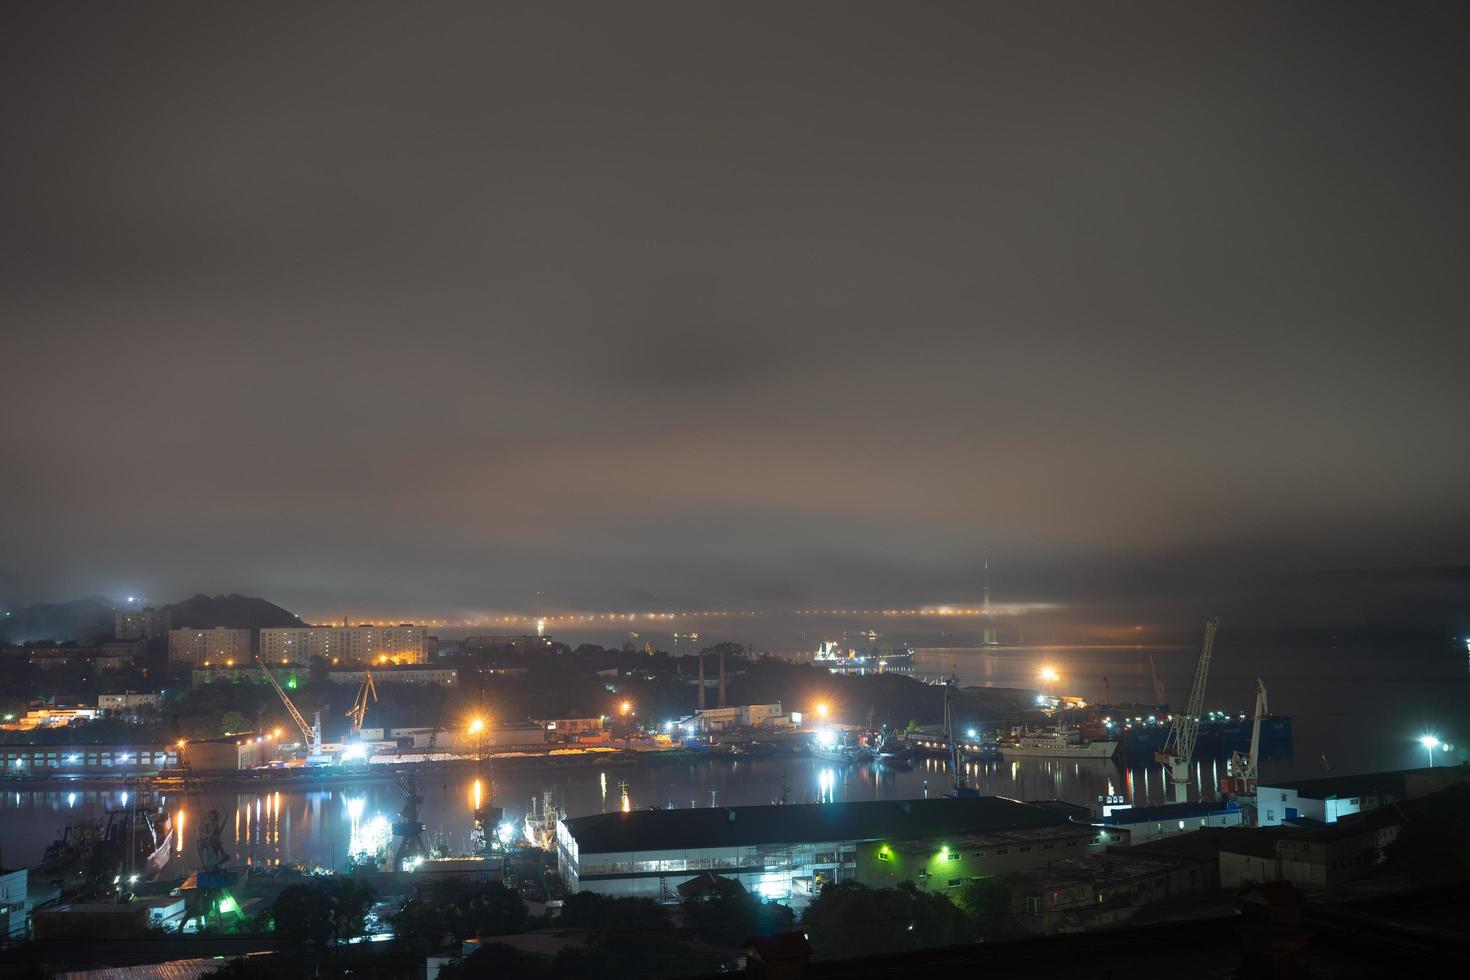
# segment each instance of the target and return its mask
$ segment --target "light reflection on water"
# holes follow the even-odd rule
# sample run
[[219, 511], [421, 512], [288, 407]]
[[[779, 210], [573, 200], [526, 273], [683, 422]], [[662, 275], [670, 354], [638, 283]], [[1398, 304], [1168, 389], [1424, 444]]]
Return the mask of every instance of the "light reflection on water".
[[[1464, 710], [1465, 658], [1456, 650], [1236, 650], [1222, 631], [1210, 677], [1209, 707], [1248, 710], [1258, 676], [1269, 685], [1273, 709], [1293, 715], [1295, 757], [1262, 762], [1263, 778], [1294, 778], [1322, 774], [1329, 757], [1335, 772], [1359, 772], [1423, 764], [1418, 736], [1431, 724], [1461, 746], [1470, 744]], [[919, 759], [909, 771], [876, 766], [839, 767], [813, 759], [744, 759], [737, 761], [696, 760], [623, 768], [499, 772], [481, 791], [486, 802], [506, 808], [506, 819], [518, 825], [534, 798], [549, 788], [571, 817], [620, 809], [623, 794], [608, 791], [626, 783], [629, 808], [767, 804], [784, 797], [792, 803], [943, 796], [952, 781], [943, 759]], [[187, 809], [184, 827], [198, 829], [200, 814], [216, 808], [224, 819], [226, 848], [238, 864], [306, 863], [342, 867], [351, 833], [346, 798], [362, 797], [365, 817], [395, 815], [402, 805], [403, 793], [391, 780], [361, 780], [351, 786], [240, 793], [206, 791], [197, 799], [171, 798], [170, 810]], [[1049, 648], [920, 650], [916, 665], [919, 675], [946, 673], [953, 662], [964, 685], [1032, 688], [1041, 662], [1055, 666], [1066, 688], [1092, 700], [1102, 691], [1113, 700], [1149, 700], [1151, 686], [1146, 649]], [[1026, 800], [1058, 798], [1081, 804], [1119, 793], [1137, 804], [1163, 802], [1166, 783], [1157, 765], [1027, 759], [967, 763], [966, 778], [982, 792]], [[122, 791], [62, 785], [53, 789], [8, 791], [0, 795], [0, 848], [7, 862], [34, 864], [71, 818], [122, 803]], [[467, 849], [475, 798], [471, 771], [428, 773], [420, 781], [426, 837], [443, 831], [454, 849]], [[1168, 696], [1187, 688], [1197, 651], [1182, 648], [1153, 651]], [[1195, 764], [1195, 790], [1216, 786], [1224, 763], [1211, 757]], [[179, 875], [198, 863], [191, 833], [169, 869]]]
[[[506, 810], [506, 819], [518, 828], [532, 801], [549, 788], [571, 817], [627, 808], [758, 805], [786, 799], [792, 803], [937, 797], [947, 793], [952, 782], [945, 759], [919, 759], [906, 771], [883, 766], [839, 766], [808, 758], [725, 761], [704, 760], [609, 769], [497, 775], [480, 795]], [[193, 832], [208, 809], [218, 809], [225, 819], [225, 847], [234, 863], [247, 865], [306, 864], [343, 867], [355, 821], [360, 827], [380, 815], [392, 820], [403, 805], [403, 793], [391, 779], [364, 780], [350, 786], [239, 793], [204, 792], [191, 801], [175, 795], [169, 806], [181, 828], [169, 873], [182, 875], [198, 865]], [[1122, 770], [1110, 763], [1030, 760], [966, 763], [965, 778], [982, 792], [1029, 800], [1059, 798], [1080, 802], [1142, 786], [1140, 801], [1163, 802], [1150, 791], [1163, 785], [1144, 769]], [[20, 791], [0, 797], [0, 830], [6, 856], [33, 864], [70, 820], [86, 814], [101, 818], [106, 806], [120, 805], [122, 793], [110, 789]], [[426, 774], [419, 782], [426, 837], [442, 831], [454, 850], [468, 850], [476, 796], [474, 775], [466, 770]], [[1200, 778], [1214, 778], [1207, 765], [1196, 772]], [[621, 792], [604, 794], [609, 781]]]

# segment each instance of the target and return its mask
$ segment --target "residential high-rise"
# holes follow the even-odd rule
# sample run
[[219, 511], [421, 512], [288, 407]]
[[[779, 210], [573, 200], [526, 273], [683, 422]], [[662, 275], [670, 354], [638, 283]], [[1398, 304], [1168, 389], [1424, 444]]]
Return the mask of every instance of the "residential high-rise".
[[424, 663], [427, 659], [427, 627], [413, 624], [400, 624], [396, 626], [318, 626], [261, 629], [260, 634], [260, 659], [267, 664], [309, 664], [314, 657], [321, 657], [329, 663], [400, 664]]
[[168, 634], [169, 640], [169, 662], [174, 663], [186, 663], [196, 666], [242, 666], [250, 663], [253, 655], [252, 630], [221, 627], [210, 629], [171, 629]]
[[149, 609], [120, 609], [115, 612], [115, 621], [114, 636], [120, 640], [129, 640], [142, 638], [149, 639], [159, 638], [167, 636], [172, 626], [172, 612], [165, 610]]

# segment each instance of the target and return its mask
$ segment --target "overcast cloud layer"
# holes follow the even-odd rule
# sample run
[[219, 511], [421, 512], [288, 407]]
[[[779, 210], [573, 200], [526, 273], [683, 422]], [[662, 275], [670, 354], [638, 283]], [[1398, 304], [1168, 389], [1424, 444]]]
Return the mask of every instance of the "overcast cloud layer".
[[982, 554], [1040, 600], [1118, 571], [1140, 585], [1204, 566], [1307, 569], [1470, 561], [1470, 393], [1467, 8], [1462, 4], [1031, 5], [929, 4], [49, 4], [8, 5], [0, 15], [0, 115], [6, 135], [0, 198], [0, 327], [2, 338], [0, 589], [26, 600], [138, 589], [168, 600], [193, 591], [253, 590], [300, 609], [526, 609], [538, 588], [564, 607], [953, 601], [975, 595]]

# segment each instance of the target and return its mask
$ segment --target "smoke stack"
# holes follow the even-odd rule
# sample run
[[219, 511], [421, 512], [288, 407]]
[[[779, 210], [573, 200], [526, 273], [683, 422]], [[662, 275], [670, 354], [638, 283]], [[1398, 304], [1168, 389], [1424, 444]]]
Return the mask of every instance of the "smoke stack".
[[725, 658], [725, 652], [722, 648], [719, 654], [719, 686], [718, 703], [720, 707], [726, 706], [726, 681]]
[[705, 677], [705, 671], [704, 656], [702, 652], [698, 656], [698, 699], [697, 704], [700, 711], [704, 710], [706, 706]]

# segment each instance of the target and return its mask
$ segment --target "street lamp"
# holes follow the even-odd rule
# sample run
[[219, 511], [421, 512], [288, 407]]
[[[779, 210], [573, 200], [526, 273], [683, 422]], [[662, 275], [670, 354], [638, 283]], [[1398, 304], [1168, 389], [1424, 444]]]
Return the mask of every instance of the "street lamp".
[[828, 705], [824, 702], [816, 704], [816, 712], [819, 717], [820, 718], [825, 720], [828, 716], [829, 710]]
[[1439, 738], [1433, 735], [1425, 735], [1420, 737], [1419, 742], [1426, 748], [1429, 758], [1429, 765], [1432, 769], [1434, 765], [1434, 759], [1433, 755], [1434, 749], [1441, 746], [1442, 744]]
[[1047, 666], [1040, 671], [1040, 678], [1043, 682], [1050, 683], [1055, 683], [1059, 680], [1059, 676], [1057, 672], [1054, 668]]

